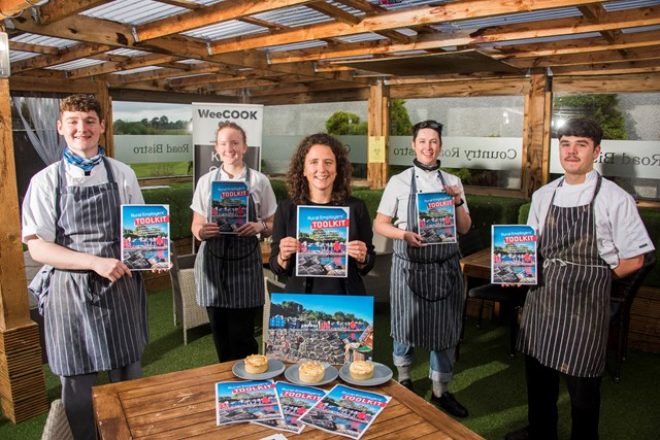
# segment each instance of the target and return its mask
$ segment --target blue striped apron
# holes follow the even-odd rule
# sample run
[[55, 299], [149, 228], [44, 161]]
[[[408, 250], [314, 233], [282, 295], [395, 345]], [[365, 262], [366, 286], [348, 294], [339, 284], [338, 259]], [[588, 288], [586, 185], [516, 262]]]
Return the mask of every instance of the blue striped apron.
[[[50, 289], [44, 301], [44, 316], [46, 344], [50, 368], [56, 375], [69, 376], [116, 369], [139, 361], [148, 340], [148, 327], [145, 289], [140, 274], [135, 272], [132, 278], [125, 276], [113, 282], [91, 271], [68, 271], [55, 269], [50, 280]], [[106, 258], [120, 258], [120, 198], [117, 184], [108, 161], [104, 159], [103, 164], [107, 173], [108, 183], [92, 186], [66, 186], [64, 161], [60, 161], [56, 202], [57, 218], [56, 243], [69, 249]]]
[[[431, 245], [420, 248], [409, 247], [404, 240], [394, 240], [391, 277], [391, 335], [393, 339], [408, 345], [423, 347], [429, 350], [441, 350], [455, 346], [459, 340], [462, 323], [463, 295], [463, 282], [459, 264], [458, 243], [450, 243]], [[415, 179], [416, 169], [412, 174], [407, 216], [407, 231], [417, 231], [417, 189]], [[438, 177], [442, 186], [446, 186], [442, 175], [438, 169]]]
[[[236, 235], [222, 234], [202, 242], [195, 263], [196, 294], [198, 305], [206, 307], [243, 308], [257, 307], [264, 304], [265, 300], [261, 249], [257, 237], [240, 237]], [[255, 202], [250, 194], [248, 213], [250, 221], [256, 221], [257, 216]], [[214, 180], [221, 180], [220, 167], [219, 167]], [[246, 181], [250, 182], [250, 169], [246, 168]], [[212, 205], [210, 201], [211, 195], [209, 193], [209, 210]]]
[[599, 174], [592, 200], [589, 204], [575, 207], [558, 207], [554, 205], [554, 194], [539, 242], [539, 256], [543, 263], [540, 286], [530, 289], [525, 303], [518, 342], [518, 347], [522, 352], [535, 358], [543, 365], [572, 376], [583, 377], [600, 377], [604, 370], [609, 321], [609, 304], [611, 284], [611, 270], [598, 253], [593, 203], [600, 189], [602, 179]]

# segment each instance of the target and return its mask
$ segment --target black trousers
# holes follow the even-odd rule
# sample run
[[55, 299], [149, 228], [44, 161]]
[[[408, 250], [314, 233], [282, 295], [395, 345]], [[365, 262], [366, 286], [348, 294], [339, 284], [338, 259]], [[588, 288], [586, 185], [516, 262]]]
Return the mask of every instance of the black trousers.
[[600, 386], [602, 378], [587, 378], [570, 376], [542, 365], [534, 358], [526, 355], [526, 373], [528, 396], [528, 408], [529, 436], [530, 440], [554, 440], [558, 438], [557, 428], [558, 416], [557, 403], [559, 392], [560, 375], [564, 377], [569, 392], [571, 404], [571, 440], [599, 440], [598, 429], [600, 405]]
[[258, 344], [254, 335], [254, 325], [258, 307], [250, 308], [237, 308], [239, 309], [216, 307], [206, 307], [211, 327], [214, 342], [218, 356], [220, 362], [235, 360], [244, 358], [249, 355], [258, 353]]

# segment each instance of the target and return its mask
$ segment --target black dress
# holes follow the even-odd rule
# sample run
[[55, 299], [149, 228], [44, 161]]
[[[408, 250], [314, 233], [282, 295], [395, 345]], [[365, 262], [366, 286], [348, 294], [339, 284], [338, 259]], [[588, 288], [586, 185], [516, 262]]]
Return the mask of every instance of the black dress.
[[[279, 242], [285, 237], [296, 237], [297, 227], [297, 206], [289, 199], [282, 201], [278, 206], [274, 219], [271, 248], [270, 265], [272, 271], [277, 275], [289, 276], [285, 289], [286, 293], [298, 293], [363, 295], [367, 293], [361, 276], [366, 274], [373, 268], [375, 261], [375, 253], [372, 241], [373, 235], [371, 220], [365, 202], [355, 197], [349, 197], [345, 203], [337, 206], [348, 206], [350, 213], [349, 241], [359, 240], [364, 242], [367, 247], [367, 256], [366, 265], [359, 270], [356, 260], [349, 257], [348, 272], [348, 278], [314, 277], [295, 277], [295, 264], [290, 264], [287, 269], [282, 268], [277, 261], [279, 253]], [[336, 204], [315, 204], [310, 202], [305, 205], [314, 206], [333, 206]], [[291, 263], [295, 261], [295, 255], [292, 255]]]

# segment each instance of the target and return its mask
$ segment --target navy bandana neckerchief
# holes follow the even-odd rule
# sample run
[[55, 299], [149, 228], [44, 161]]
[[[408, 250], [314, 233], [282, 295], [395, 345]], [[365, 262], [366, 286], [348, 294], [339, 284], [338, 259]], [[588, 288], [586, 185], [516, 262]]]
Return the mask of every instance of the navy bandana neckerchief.
[[101, 163], [104, 155], [103, 147], [99, 146], [99, 150], [98, 154], [90, 158], [84, 158], [76, 155], [67, 147], [64, 151], [63, 156], [66, 161], [70, 164], [79, 167], [84, 171], [87, 176], [95, 166]]
[[420, 162], [416, 159], [413, 159], [413, 164], [417, 167], [425, 171], [436, 171], [440, 168], [441, 164], [440, 160], [437, 160], [435, 164], [433, 165], [425, 165]]

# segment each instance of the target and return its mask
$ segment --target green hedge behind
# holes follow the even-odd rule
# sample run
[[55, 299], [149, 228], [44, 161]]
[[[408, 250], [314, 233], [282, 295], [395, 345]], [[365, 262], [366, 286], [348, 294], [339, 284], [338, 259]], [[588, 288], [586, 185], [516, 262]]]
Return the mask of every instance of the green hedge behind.
[[[488, 246], [491, 242], [491, 224], [505, 224], [526, 223], [530, 207], [526, 199], [488, 196], [468, 195], [467, 200], [473, 222], [473, 228], [477, 229], [484, 245]], [[190, 207], [192, 196], [192, 183], [171, 184], [169, 188], [149, 190], [143, 190], [145, 202], [151, 204], [170, 204], [171, 232], [172, 240], [186, 238], [191, 236], [190, 227], [192, 220], [192, 211]], [[657, 255], [660, 260], [660, 211], [653, 209], [640, 209], [640, 214], [655, 245]], [[364, 200], [367, 205], [372, 221], [375, 217], [377, 208], [384, 190], [375, 190], [364, 188], [353, 188], [353, 195]], [[285, 182], [281, 180], [271, 180], [271, 184], [275, 193], [278, 203], [288, 197]], [[644, 282], [646, 286], [660, 287], [660, 264], [658, 264]]]

